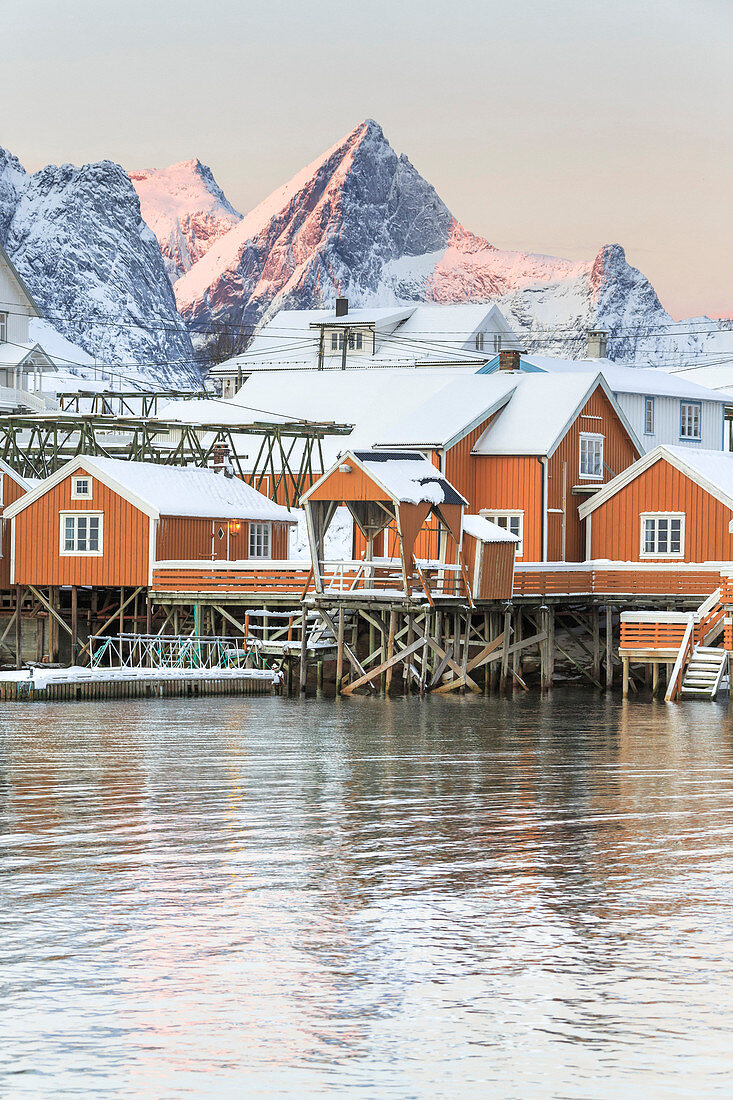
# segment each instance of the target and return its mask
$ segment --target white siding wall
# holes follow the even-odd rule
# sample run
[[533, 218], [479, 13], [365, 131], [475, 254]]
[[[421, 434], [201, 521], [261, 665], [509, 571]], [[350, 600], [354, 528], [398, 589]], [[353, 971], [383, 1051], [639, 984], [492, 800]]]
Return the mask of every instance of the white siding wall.
[[654, 434], [650, 435], [645, 434], [645, 395], [623, 394], [616, 394], [617, 401], [625, 413], [646, 451], [650, 451], [660, 444], [688, 446], [692, 448], [715, 450], [723, 450], [724, 407], [722, 403], [701, 401], [701, 440], [696, 441], [680, 439], [680, 397], [670, 397], [654, 396]]
[[29, 319], [30, 311], [26, 301], [15, 281], [12, 277], [4, 261], [0, 258], [0, 312], [8, 312], [8, 340], [13, 343], [29, 343]]

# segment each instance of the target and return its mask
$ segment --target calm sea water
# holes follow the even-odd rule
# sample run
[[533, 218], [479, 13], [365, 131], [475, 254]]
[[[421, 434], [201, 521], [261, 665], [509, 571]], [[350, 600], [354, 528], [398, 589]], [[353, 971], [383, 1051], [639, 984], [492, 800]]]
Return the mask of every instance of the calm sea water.
[[398, 701], [180, 700], [0, 707], [0, 1093], [1, 1097], [321, 1097], [691, 1097], [733, 1094], [733, 736], [728, 707], [708, 703], [630, 704], [556, 691], [551, 699]]

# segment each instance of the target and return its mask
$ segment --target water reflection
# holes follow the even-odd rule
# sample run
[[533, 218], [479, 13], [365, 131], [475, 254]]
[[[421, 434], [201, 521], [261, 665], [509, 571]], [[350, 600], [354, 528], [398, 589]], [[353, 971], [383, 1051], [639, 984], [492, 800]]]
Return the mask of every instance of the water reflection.
[[307, 702], [261, 699], [30, 707], [6, 705], [0, 711], [0, 983], [0, 1093], [4, 1096], [320, 1096], [327, 1092], [377, 1097], [447, 1096], [580, 1097], [730, 1095], [733, 933], [733, 750], [728, 710], [716, 704], [652, 705], [557, 693], [551, 699]]

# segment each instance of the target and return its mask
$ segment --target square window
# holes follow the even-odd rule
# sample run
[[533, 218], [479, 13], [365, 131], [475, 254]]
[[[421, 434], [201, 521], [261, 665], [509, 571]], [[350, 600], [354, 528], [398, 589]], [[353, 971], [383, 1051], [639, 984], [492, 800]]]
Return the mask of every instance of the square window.
[[97, 513], [82, 512], [72, 514], [66, 513], [61, 516], [61, 553], [77, 555], [98, 555], [102, 553], [102, 515]]
[[641, 516], [641, 557], [653, 557], [680, 558], [684, 556], [684, 514], [647, 514]]
[[86, 475], [82, 476], [76, 476], [72, 478], [71, 495], [72, 499], [92, 499], [92, 478]]

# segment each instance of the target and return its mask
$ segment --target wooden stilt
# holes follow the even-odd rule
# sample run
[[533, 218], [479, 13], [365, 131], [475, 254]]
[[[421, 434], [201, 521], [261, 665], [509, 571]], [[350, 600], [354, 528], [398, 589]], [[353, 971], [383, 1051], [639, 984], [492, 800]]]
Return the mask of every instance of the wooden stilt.
[[606, 673], [605, 678], [606, 690], [611, 691], [613, 684], [613, 610], [612, 605], [606, 605], [605, 610], [605, 634], [606, 656]]
[[[514, 644], [519, 646], [523, 639], [523, 616], [521, 608], [514, 609]], [[521, 648], [516, 648], [512, 656], [512, 671], [515, 682], [521, 681], [523, 669], [522, 664], [522, 652]]]
[[299, 692], [301, 696], [306, 696], [307, 674], [307, 612], [304, 606], [302, 609], [302, 624], [301, 637], [299, 681]]
[[71, 586], [71, 660], [70, 662], [72, 666], [76, 664], [78, 645], [78, 589], [76, 585]]
[[317, 690], [317, 697], [319, 698], [323, 695], [324, 673], [324, 660], [318, 659], [316, 668], [317, 678], [316, 686]]
[[657, 660], [653, 662], [652, 691], [652, 696], [656, 698], [659, 692], [660, 680], [660, 664]]
[[[411, 695], [412, 685], [412, 674], [409, 659], [403, 663], [403, 692], [407, 695]], [[408, 611], [407, 618], [407, 636], [406, 643], [408, 647], [412, 644], [414, 636], [413, 623], [412, 617]]]
[[504, 625], [500, 680], [500, 692], [504, 693], [507, 688], [507, 682], [509, 667], [509, 648], [511, 633], [512, 613], [510, 608], [506, 608], [504, 615]]
[[335, 687], [337, 694], [341, 691], [343, 675], [343, 658], [345, 609], [341, 607], [338, 614], [337, 654], [336, 669], [336, 682]]
[[22, 651], [22, 590], [20, 585], [15, 585], [15, 639], [16, 661], [16, 669], [20, 670], [23, 666]]
[[[489, 644], [490, 640], [490, 619], [488, 611], [483, 611], [483, 641], [485, 646]], [[484, 670], [483, 691], [485, 695], [488, 695], [490, 682], [490, 669], [486, 666]]]
[[591, 614], [592, 618], [593, 654], [592, 670], [594, 678], [599, 680], [601, 675], [601, 651], [600, 628], [600, 614], [598, 606], [593, 606]]
[[624, 699], [628, 696], [629, 688], [629, 657], [622, 657], [622, 690]]
[[[391, 661], [394, 654], [395, 635], [396, 631], [397, 614], [394, 608], [390, 610], [388, 640], [387, 645], [386, 660]], [[392, 680], [393, 666], [389, 665], [384, 673], [385, 678], [384, 683], [385, 696], [389, 694]]]

